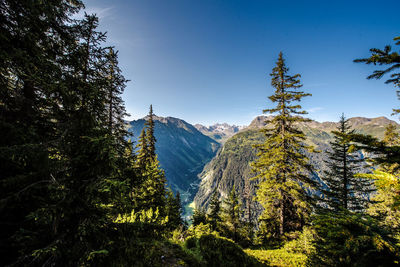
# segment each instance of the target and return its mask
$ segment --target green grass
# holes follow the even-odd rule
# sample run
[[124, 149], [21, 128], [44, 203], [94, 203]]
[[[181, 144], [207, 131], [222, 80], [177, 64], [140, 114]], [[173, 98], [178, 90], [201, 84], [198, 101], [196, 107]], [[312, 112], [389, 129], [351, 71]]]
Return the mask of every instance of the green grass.
[[256, 250], [246, 249], [245, 252], [250, 256], [255, 257], [259, 261], [269, 266], [296, 267], [301, 267], [306, 266], [307, 256], [303, 254], [297, 253], [290, 253], [282, 249], [270, 250]]

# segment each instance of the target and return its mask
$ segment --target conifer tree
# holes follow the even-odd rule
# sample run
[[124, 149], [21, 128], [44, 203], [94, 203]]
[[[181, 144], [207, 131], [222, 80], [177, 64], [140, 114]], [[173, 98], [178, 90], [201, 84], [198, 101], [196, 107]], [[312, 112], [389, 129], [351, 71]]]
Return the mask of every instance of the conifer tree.
[[209, 207], [208, 215], [207, 217], [210, 224], [213, 230], [217, 230], [218, 224], [220, 223], [221, 219], [221, 202], [219, 199], [217, 190], [215, 190], [210, 200]]
[[207, 223], [207, 217], [206, 213], [203, 209], [199, 208], [199, 209], [196, 208], [193, 213], [192, 218], [192, 222], [193, 226], [196, 226], [200, 224], [200, 223], [205, 224]]
[[250, 189], [250, 183], [249, 179], [246, 179], [243, 193], [243, 196], [245, 200], [245, 206], [244, 217], [248, 224], [253, 224], [252, 211], [252, 200], [253, 196]]
[[238, 240], [238, 231], [240, 227], [241, 222], [240, 219], [240, 207], [239, 198], [236, 192], [235, 187], [234, 185], [228, 197], [224, 202], [224, 206], [222, 211], [223, 213], [223, 220], [224, 222], [232, 232], [233, 234], [233, 240], [236, 241]]
[[151, 208], [154, 210], [159, 209], [161, 215], [166, 215], [166, 211], [165, 207], [166, 201], [166, 180], [164, 171], [161, 168], [155, 152], [155, 144], [156, 140], [154, 136], [154, 123], [152, 106], [150, 106], [150, 110], [147, 122], [146, 122], [139, 138], [138, 146], [139, 152], [137, 157], [138, 165], [141, 169], [143, 182], [137, 190], [135, 194], [136, 207], [143, 209], [147, 209]]
[[180, 198], [180, 194], [181, 193], [177, 192], [175, 197], [170, 189], [168, 190], [167, 191], [167, 203], [166, 207], [167, 211], [168, 221], [169, 228], [172, 230], [177, 228], [182, 225], [183, 225], [183, 221], [181, 216], [182, 212], [181, 202]]
[[266, 137], [266, 141], [262, 144], [257, 146], [258, 151], [257, 158], [253, 165], [254, 169], [257, 174], [255, 178], [259, 180], [259, 187], [257, 191], [257, 199], [264, 208], [260, 220], [265, 228], [276, 237], [281, 238], [288, 232], [301, 229], [311, 212], [311, 197], [307, 194], [306, 190], [315, 186], [315, 182], [310, 178], [312, 169], [304, 152], [311, 148], [304, 144], [305, 134], [297, 128], [295, 123], [305, 122], [309, 120], [299, 116], [307, 113], [301, 110], [301, 105], [294, 103], [300, 101], [303, 97], [311, 95], [299, 90], [302, 86], [299, 79], [301, 74], [290, 76], [281, 52], [276, 64], [271, 73], [272, 79], [271, 84], [275, 89], [275, 93], [268, 98], [276, 104], [276, 108], [266, 109], [264, 113], [277, 114], [272, 120], [267, 122], [267, 127], [262, 130]]
[[[384, 83], [392, 84], [399, 89], [400, 85], [400, 73], [392, 72], [400, 68], [400, 54], [396, 51], [392, 51], [392, 47], [388, 44], [384, 49], [380, 49], [374, 48], [370, 49], [371, 55], [369, 58], [355, 59], [354, 62], [359, 63], [363, 63], [377, 65], [384, 65], [388, 68], [380, 70], [375, 70], [372, 74], [367, 77], [367, 79], [380, 79], [387, 74], [391, 73], [389, 79]], [[395, 45], [400, 46], [400, 35], [392, 40], [396, 41]], [[393, 109], [394, 113], [396, 114], [400, 113], [400, 109]], [[400, 91], [397, 89], [397, 95], [400, 99]]]
[[137, 164], [140, 169], [143, 170], [146, 168], [146, 162], [147, 162], [149, 158], [148, 153], [148, 148], [146, 134], [147, 136], [146, 130], [147, 132], [146, 124], [145, 126], [142, 130], [138, 139], [138, 143], [136, 147], [137, 149]]
[[322, 192], [325, 196], [323, 201], [328, 209], [337, 212], [342, 209], [352, 211], [361, 211], [365, 209], [368, 203], [368, 196], [371, 191], [371, 181], [361, 178], [357, 178], [353, 175], [362, 171], [363, 158], [351, 149], [354, 149], [350, 137], [354, 132], [348, 124], [348, 120], [342, 114], [337, 130], [332, 132], [334, 135], [334, 141], [330, 142], [332, 151], [328, 151], [328, 160], [325, 162], [329, 169], [324, 172], [323, 179], [328, 189], [323, 189]]
[[126, 134], [123, 118], [125, 111], [121, 97], [126, 81], [120, 73], [116, 53], [102, 46], [106, 38], [105, 34], [97, 31], [98, 19], [92, 15], [85, 15], [83, 20], [69, 18], [84, 5], [79, 1], [21, 1], [7, 0], [2, 2], [0, 10], [0, 49], [0, 127], [3, 137], [0, 141], [0, 214], [3, 226], [0, 235], [0, 265], [28, 266], [63, 265], [90, 265], [88, 261], [108, 252], [111, 242], [109, 233], [117, 209], [127, 210], [129, 205], [127, 200], [129, 184], [135, 180], [134, 159]]
[[156, 155], [156, 149], [155, 145], [156, 143], [156, 139], [154, 133], [154, 126], [155, 128], [153, 117], [154, 116], [153, 111], [152, 105], [150, 105], [150, 109], [147, 122], [146, 121], [147, 125], [146, 140], [148, 148], [148, 156], [153, 160], [155, 159]]
[[[53, 234], [57, 224], [52, 218], [53, 214], [47, 207], [53, 207], [58, 194], [59, 180], [57, 174], [59, 159], [58, 147], [61, 137], [58, 114], [61, 108], [59, 100], [64, 90], [62, 78], [63, 70], [61, 62], [65, 59], [64, 54], [73, 40], [72, 21], [68, 16], [75, 13], [84, 5], [79, 1], [54, 1], [50, 3], [35, 1], [6, 0], [1, 2], [0, 15], [0, 70], [0, 131], [2, 135], [0, 142], [0, 215], [2, 223], [0, 234], [0, 265], [9, 265], [40, 264], [41, 258], [32, 256], [32, 251], [48, 246], [55, 240]], [[39, 211], [43, 211], [42, 216], [38, 216]]]
[[386, 126], [383, 140], [388, 146], [400, 145], [400, 136], [398, 132], [397, 131], [397, 127], [393, 124], [391, 123]]

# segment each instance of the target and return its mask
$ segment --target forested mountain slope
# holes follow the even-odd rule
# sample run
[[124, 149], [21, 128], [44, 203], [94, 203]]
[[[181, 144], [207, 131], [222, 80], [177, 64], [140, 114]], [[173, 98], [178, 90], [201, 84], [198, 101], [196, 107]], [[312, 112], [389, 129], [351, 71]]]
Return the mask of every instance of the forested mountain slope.
[[[198, 179], [197, 175], [201, 172], [205, 164], [211, 160], [220, 146], [216, 141], [204, 135], [193, 126], [183, 120], [171, 117], [162, 117], [154, 116], [155, 124], [156, 150], [161, 166], [165, 171], [168, 184], [175, 192], [180, 191], [183, 202], [191, 201], [196, 192], [198, 183]], [[145, 118], [129, 122], [129, 130], [133, 135], [134, 145], [135, 145], [145, 122]]]
[[[196, 207], [206, 207], [214, 191], [217, 190], [221, 199], [226, 198], [234, 184], [242, 198], [246, 180], [249, 182], [252, 196], [255, 194], [254, 186], [256, 182], [248, 180], [255, 176], [252, 172], [250, 164], [255, 158], [256, 150], [252, 145], [264, 142], [264, 136], [259, 130], [266, 125], [265, 121], [273, 118], [269, 116], [258, 116], [251, 122], [249, 126], [227, 140], [223, 146], [209, 164], [206, 165], [200, 176], [201, 178], [199, 189], [194, 199]], [[312, 122], [302, 123], [299, 126], [306, 135], [308, 139], [305, 141], [313, 146], [322, 153], [308, 153], [312, 164], [318, 169], [315, 179], [320, 180], [319, 176], [322, 170], [326, 168], [324, 161], [327, 158], [324, 152], [329, 149], [329, 143], [332, 139], [331, 131], [336, 129], [338, 123], [332, 122], [324, 122], [310, 121]], [[372, 118], [355, 117], [349, 119], [349, 125], [359, 133], [370, 134], [379, 138], [383, 137], [386, 125], [393, 123], [398, 127], [397, 123], [384, 117]], [[258, 209], [258, 207], [253, 208]]]

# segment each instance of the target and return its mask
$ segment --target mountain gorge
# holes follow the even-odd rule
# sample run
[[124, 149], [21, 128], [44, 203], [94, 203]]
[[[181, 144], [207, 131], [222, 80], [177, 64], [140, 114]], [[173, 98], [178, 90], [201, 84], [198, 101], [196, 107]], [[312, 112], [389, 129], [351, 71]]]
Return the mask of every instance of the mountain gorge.
[[[180, 191], [183, 203], [186, 207], [190, 202], [194, 201], [194, 206], [206, 208], [215, 189], [221, 199], [227, 198], [229, 192], [234, 185], [239, 194], [243, 199], [245, 184], [249, 185], [250, 194], [254, 196], [257, 182], [250, 180], [254, 175], [249, 164], [255, 159], [256, 151], [252, 145], [264, 142], [265, 137], [259, 130], [265, 126], [267, 121], [272, 119], [272, 116], [258, 116], [246, 127], [219, 123], [208, 127], [199, 124], [191, 125], [183, 120], [171, 117], [162, 117], [154, 116], [155, 122], [156, 149], [160, 165], [165, 171], [168, 184], [174, 192]], [[317, 171], [314, 178], [320, 181], [320, 174], [326, 167], [324, 161], [326, 157], [325, 153], [329, 148], [329, 143], [332, 139], [332, 131], [336, 129], [338, 123], [332, 122], [323, 122], [312, 121], [298, 125], [307, 137], [306, 143], [313, 146], [322, 153], [308, 153], [311, 162]], [[355, 117], [349, 119], [349, 125], [359, 133], [368, 134], [382, 138], [387, 125], [395, 122], [384, 117], [372, 118]], [[136, 142], [147, 118], [145, 118], [129, 122], [129, 131], [134, 134], [132, 140]], [[253, 202], [253, 210], [259, 210], [259, 206]]]
[[[209, 137], [204, 135], [193, 126], [185, 121], [171, 117], [162, 117], [154, 116], [155, 124], [156, 150], [161, 167], [165, 170], [168, 184], [174, 192], [180, 192], [183, 203], [191, 202], [197, 191], [198, 181], [197, 175], [201, 172], [205, 164], [209, 162], [214, 156], [221, 145]], [[145, 123], [147, 116], [145, 118], [129, 122], [129, 132], [133, 133], [133, 141], [136, 143]]]
[[[264, 136], [259, 130], [267, 124], [265, 122], [273, 118], [270, 116], [259, 116], [252, 121], [249, 126], [227, 140], [212, 161], [206, 165], [203, 171], [200, 175], [201, 181], [199, 189], [194, 199], [196, 207], [206, 208], [214, 191], [217, 190], [220, 199], [225, 199], [234, 185], [244, 204], [243, 200], [245, 184], [248, 182], [251, 196], [255, 194], [256, 181], [249, 180], [254, 176], [250, 163], [256, 158], [256, 150], [253, 145], [261, 143], [265, 140]], [[311, 163], [317, 171], [314, 178], [320, 182], [321, 173], [326, 167], [324, 162], [327, 158], [325, 151], [330, 150], [329, 143], [332, 139], [333, 135], [331, 131], [336, 129], [338, 123], [330, 122], [323, 122], [311, 121], [306, 123], [302, 123], [297, 126], [306, 134], [306, 141], [309, 145], [313, 145], [320, 153], [307, 153]], [[384, 117], [372, 118], [357, 117], [349, 119], [349, 125], [359, 133], [372, 135], [379, 138], [383, 137], [386, 126], [391, 123], [398, 125], [398, 124]], [[259, 210], [259, 206], [253, 203], [253, 209]]]

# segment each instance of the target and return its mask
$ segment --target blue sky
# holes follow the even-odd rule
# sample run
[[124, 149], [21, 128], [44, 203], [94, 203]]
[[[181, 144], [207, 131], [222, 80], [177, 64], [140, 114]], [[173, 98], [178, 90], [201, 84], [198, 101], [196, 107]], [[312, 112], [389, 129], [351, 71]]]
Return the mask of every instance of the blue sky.
[[384, 80], [366, 80], [366, 76], [374, 70], [374, 66], [352, 63], [355, 58], [367, 57], [371, 47], [383, 48], [387, 44], [394, 44], [393, 38], [400, 35], [400, 18], [398, 14], [400, 4], [399, 0], [363, 1], [312, 1], [178, 0], [90, 0], [85, 2], [88, 13], [96, 13], [100, 18], [100, 30], [108, 32], [108, 42], [116, 47], [124, 76], [130, 80], [123, 96], [128, 111], [134, 120], [147, 114], [149, 105], [153, 104], [156, 115], [177, 117], [192, 123], [212, 124], [216, 122], [225, 122], [238, 125], [246, 125], [264, 109], [272, 106], [267, 97], [273, 93], [269, 75], [281, 50], [292, 75], [299, 72], [302, 76], [303, 90], [313, 95], [301, 102], [304, 109], [309, 111], [308, 117], [320, 121], [336, 121], [343, 111], [347, 117], [360, 116], [369, 117], [386, 116], [397, 121], [397, 117], [390, 117], [391, 111], [399, 105], [393, 86], [384, 84]]

